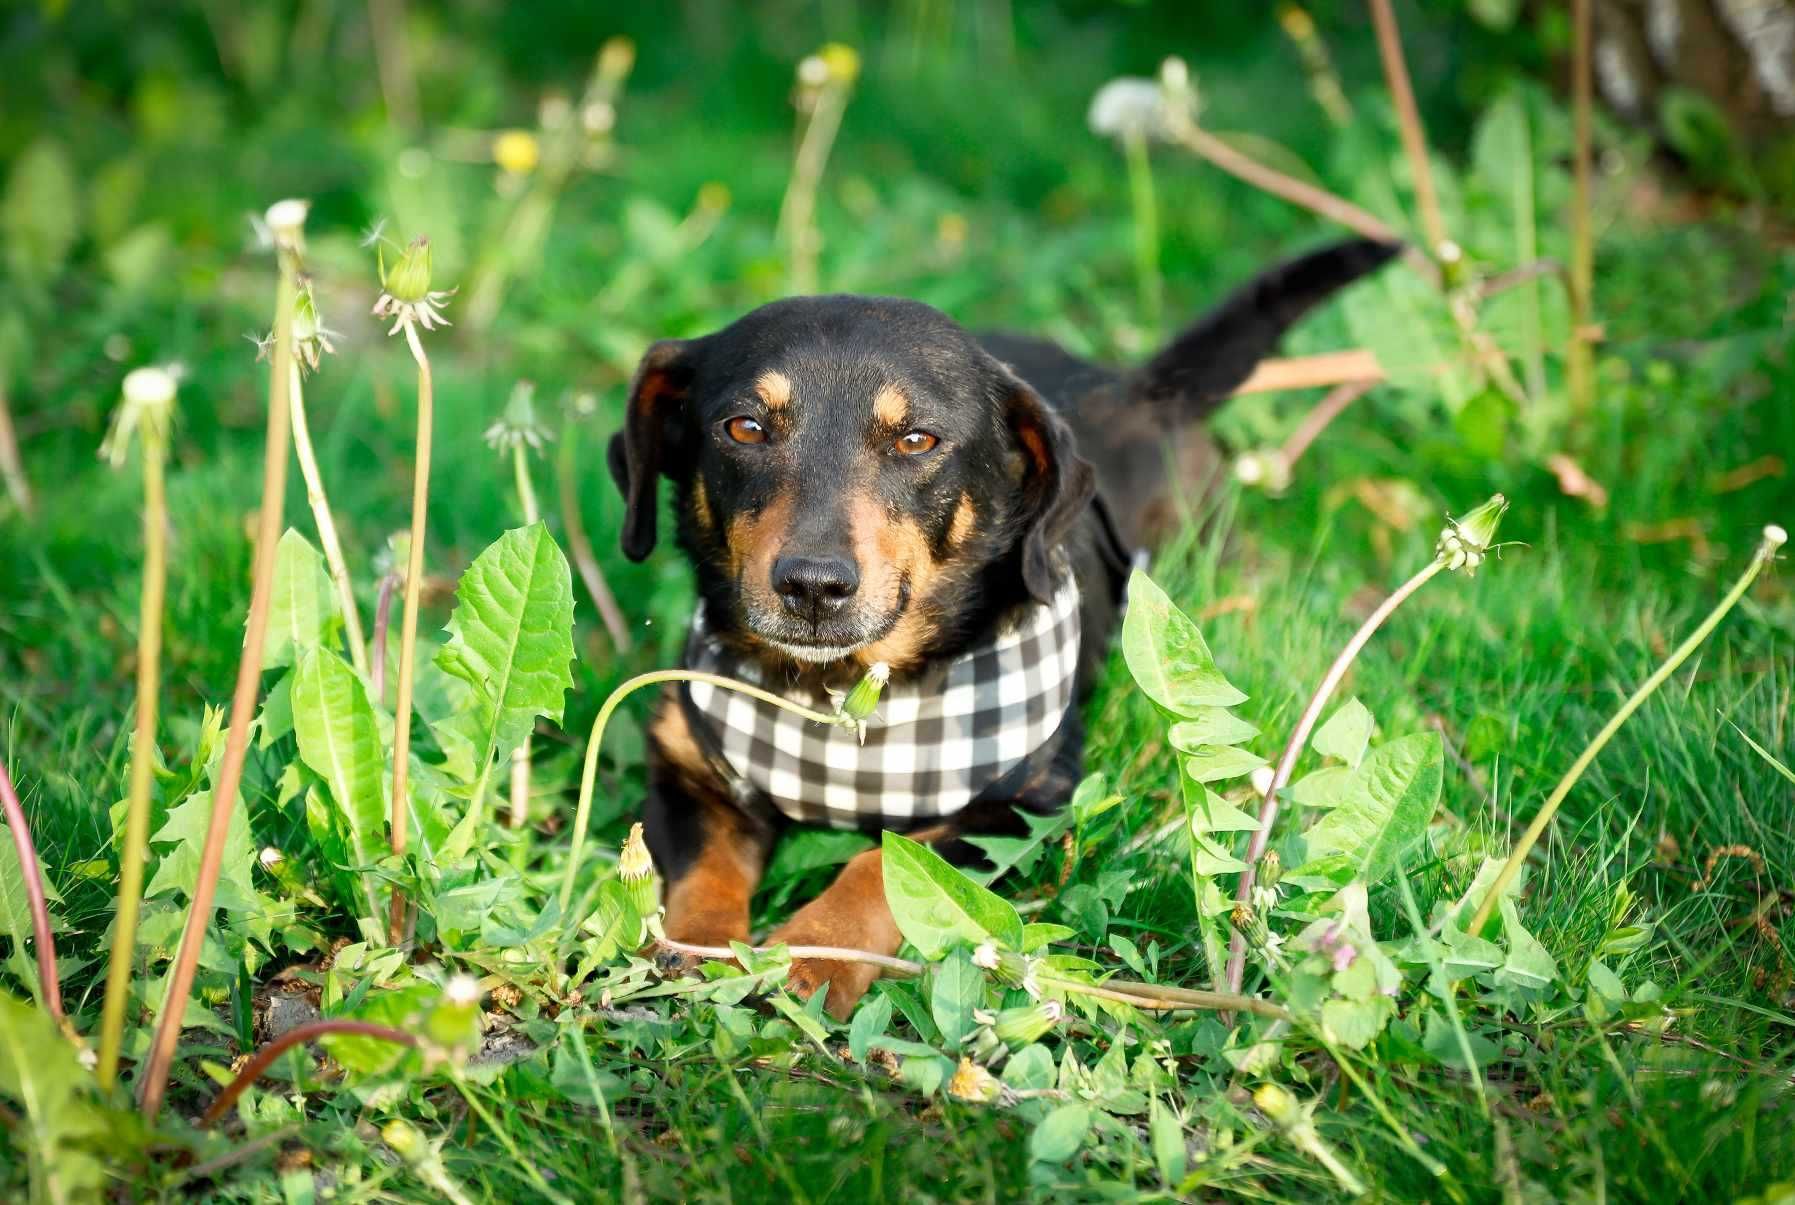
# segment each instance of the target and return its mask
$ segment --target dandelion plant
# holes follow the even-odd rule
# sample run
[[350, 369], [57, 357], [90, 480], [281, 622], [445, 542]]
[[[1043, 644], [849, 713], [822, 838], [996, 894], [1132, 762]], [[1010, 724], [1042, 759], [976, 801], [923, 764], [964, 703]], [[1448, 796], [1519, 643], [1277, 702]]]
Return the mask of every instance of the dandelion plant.
[[178, 374], [170, 368], [148, 367], [132, 371], [123, 382], [123, 400], [101, 453], [115, 468], [123, 465], [133, 433], [139, 438], [143, 475], [144, 554], [137, 647], [135, 718], [124, 840], [120, 855], [120, 878], [101, 1023], [97, 1075], [102, 1088], [109, 1089], [115, 1082], [126, 1009], [128, 1005], [149, 834], [152, 776], [155, 764], [160, 658], [166, 578], [167, 515], [164, 482], [168, 434], [172, 420]]
[[[1236, 887], [1236, 906], [1251, 904], [1257, 864], [1265, 852], [1279, 809], [1279, 794], [1289, 783], [1296, 764], [1329, 699], [1371, 637], [1404, 601], [1440, 572], [1461, 570], [1471, 575], [1493, 547], [1495, 533], [1508, 504], [1504, 496], [1498, 493], [1460, 519], [1448, 521], [1437, 542], [1435, 558], [1387, 597], [1359, 627], [1341, 650], [1313, 692], [1285, 746], [1273, 774], [1265, 781], [1257, 821]], [[1238, 991], [1244, 972], [1246, 942], [1238, 928], [1231, 937], [1227, 970], [1227, 990]]]
[[[419, 237], [403, 250], [390, 272], [385, 264], [383, 248], [378, 256], [382, 290], [372, 312], [378, 317], [394, 319], [388, 336], [402, 332], [418, 369], [417, 418], [409, 547], [405, 577], [397, 676], [393, 749], [393, 783], [390, 818], [390, 846], [395, 858], [405, 855], [408, 840], [410, 742], [418, 614], [426, 530], [433, 421], [433, 388], [430, 362], [417, 332], [448, 324], [441, 312], [451, 293], [431, 290], [431, 253], [427, 238]], [[389, 921], [389, 937], [396, 946], [405, 938], [406, 905], [402, 891], [393, 891]]]
[[258, 702], [263, 645], [272, 592], [274, 563], [283, 521], [290, 420], [289, 395], [294, 352], [293, 319], [298, 289], [296, 273], [307, 203], [289, 199], [270, 208], [265, 221], [275, 240], [279, 268], [263, 472], [263, 489], [257, 524], [251, 601], [232, 702], [224, 755], [213, 785], [212, 806], [189, 913], [169, 980], [142, 1085], [142, 1108], [151, 1119], [159, 1112], [211, 913], [227, 835], [248, 749], [249, 734]]

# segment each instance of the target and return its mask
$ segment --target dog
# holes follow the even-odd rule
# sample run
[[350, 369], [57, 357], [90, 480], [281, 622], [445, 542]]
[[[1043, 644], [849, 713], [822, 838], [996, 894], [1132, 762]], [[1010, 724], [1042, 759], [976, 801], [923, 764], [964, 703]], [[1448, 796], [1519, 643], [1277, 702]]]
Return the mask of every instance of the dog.
[[[714, 946], [749, 939], [751, 897], [778, 836], [797, 823], [904, 832], [962, 863], [977, 855], [960, 837], [1018, 831], [1019, 813], [1062, 808], [1082, 776], [1082, 703], [1107, 654], [1134, 552], [1166, 531], [1172, 480], [1209, 481], [1221, 460], [1201, 424], [1307, 311], [1395, 256], [1398, 246], [1355, 239], [1330, 245], [1262, 273], [1132, 371], [1110, 371], [1037, 337], [970, 333], [940, 311], [911, 300], [843, 295], [775, 300], [706, 337], [655, 342], [642, 357], [608, 461], [626, 503], [622, 551], [639, 562], [656, 546], [659, 479], [673, 483], [678, 544], [693, 566], [700, 601], [687, 645], [686, 665], [740, 677], [816, 709], [870, 671], [889, 674], [887, 690], [859, 745], [850, 730], [805, 723], [764, 704], [700, 683], [671, 685], [652, 718], [644, 836], [665, 885], [665, 934], [676, 941]], [[901, 936], [885, 902], [878, 849], [851, 858], [831, 885], [771, 934], [770, 941], [895, 953]], [[803, 997], [826, 990], [828, 1011], [844, 1019], [878, 974], [875, 966], [799, 957], [786, 983]]]

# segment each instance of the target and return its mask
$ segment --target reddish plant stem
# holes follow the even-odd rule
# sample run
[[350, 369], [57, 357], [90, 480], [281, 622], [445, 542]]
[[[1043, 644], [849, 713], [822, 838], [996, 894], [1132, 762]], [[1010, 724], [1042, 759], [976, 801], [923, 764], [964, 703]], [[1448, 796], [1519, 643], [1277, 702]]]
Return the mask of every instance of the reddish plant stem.
[[329, 1035], [361, 1036], [411, 1047], [418, 1046], [418, 1040], [410, 1033], [379, 1024], [345, 1019], [324, 1019], [295, 1027], [260, 1048], [234, 1079], [217, 1096], [201, 1118], [201, 1127], [208, 1127], [217, 1122], [246, 1090], [258, 1080], [281, 1054], [292, 1048]]
[[1380, 55], [1410, 166], [1422, 226], [1432, 254], [1437, 255], [1448, 240], [1432, 178], [1425, 135], [1402, 50], [1400, 32], [1390, 0], [1370, 0]]
[[[1386, 619], [1413, 593], [1446, 567], [1446, 561], [1438, 556], [1397, 589], [1369, 616], [1341, 650], [1315, 690], [1293, 730], [1262, 799], [1258, 815], [1259, 827], [1252, 835], [1236, 891], [1236, 905], [1249, 904], [1256, 875], [1256, 863], [1263, 854], [1279, 811], [1278, 792], [1288, 785], [1295, 766], [1323, 709], [1362, 649]], [[1238, 992], [1244, 971], [1245, 937], [1237, 928], [1231, 937], [1227, 974], [1227, 991]]]
[[1286, 469], [1292, 468], [1323, 430], [1351, 404], [1369, 390], [1376, 382], [1367, 380], [1343, 383], [1335, 387], [1319, 402], [1314, 406], [1282, 446], [1280, 454]]
[[20, 865], [33, 921], [35, 952], [44, 1004], [59, 1023], [65, 1021], [60, 990], [57, 963], [41, 867], [20, 800], [4, 764], [0, 762], [0, 799]]
[[271, 369], [262, 497], [258, 518], [251, 601], [234, 692], [226, 744], [212, 793], [212, 808], [191, 904], [142, 1081], [142, 1111], [151, 1120], [159, 1113], [204, 940], [211, 919], [224, 848], [248, 750], [249, 732], [260, 694], [260, 678], [277, 547], [282, 528], [290, 436], [289, 389], [293, 359], [292, 323], [295, 289], [291, 266], [283, 255], [277, 304], [276, 339]]

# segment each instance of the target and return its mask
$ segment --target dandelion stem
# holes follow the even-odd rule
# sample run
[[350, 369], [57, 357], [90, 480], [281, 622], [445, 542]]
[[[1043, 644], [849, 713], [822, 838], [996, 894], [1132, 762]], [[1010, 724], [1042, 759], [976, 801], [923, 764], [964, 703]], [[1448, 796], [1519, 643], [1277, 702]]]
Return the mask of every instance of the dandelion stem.
[[[1245, 859], [1246, 866], [1238, 877], [1235, 903], [1249, 905], [1256, 876], [1256, 864], [1264, 852], [1279, 811], [1278, 793], [1289, 783], [1294, 767], [1329, 699], [1361, 651], [1386, 619], [1408, 598], [1433, 577], [1448, 567], [1446, 557], [1438, 555], [1382, 602], [1346, 643], [1315, 689], [1290, 736], [1262, 798], [1258, 814], [1258, 827], [1251, 837]], [[1246, 953], [1244, 936], [1236, 929], [1231, 938], [1227, 968], [1227, 989], [1238, 992], [1242, 980]]]
[[281, 1054], [292, 1048], [331, 1035], [344, 1035], [370, 1038], [410, 1047], [418, 1046], [418, 1039], [408, 1032], [375, 1023], [339, 1018], [330, 1018], [299, 1025], [260, 1047], [251, 1059], [213, 1101], [200, 1120], [201, 1127], [206, 1129], [221, 1119], [241, 1095], [261, 1077]]
[[1354, 381], [1338, 384], [1311, 409], [1281, 447], [1280, 456], [1286, 469], [1293, 468], [1314, 441], [1336, 417], [1374, 385], [1373, 381]]
[[557, 482], [560, 508], [571, 551], [582, 580], [594, 602], [617, 652], [627, 656], [633, 646], [626, 621], [601, 570], [585, 527], [576, 486], [578, 421], [568, 421], [563, 430], [557, 462]]
[[110, 1090], [115, 1081], [133, 968], [151, 810], [150, 791], [155, 758], [160, 658], [166, 577], [165, 441], [156, 423], [141, 424], [144, 501], [144, 553], [137, 652], [135, 722], [118, 895], [101, 1022], [97, 1075], [102, 1090]]
[[792, 176], [782, 203], [777, 229], [788, 247], [790, 290], [797, 294], [815, 293], [818, 287], [818, 253], [821, 239], [815, 224], [816, 199], [825, 167], [847, 105], [848, 86], [832, 79], [818, 89], [814, 109], [804, 127], [794, 160]]
[[39, 973], [41, 998], [46, 1008], [58, 1022], [65, 1022], [55, 950], [41, 864], [37, 855], [22, 805], [4, 763], [0, 763], [0, 806], [11, 834], [25, 887], [33, 925], [35, 953]]
[[1158, 216], [1147, 138], [1139, 128], [1131, 126], [1125, 130], [1122, 141], [1127, 166], [1134, 222], [1135, 264], [1142, 322], [1155, 339], [1160, 333], [1163, 313]]
[[[1290, 1013], [1275, 1002], [1255, 997], [1112, 979], [1098, 985], [1038, 972], [1035, 981], [1071, 992], [1128, 1004], [1147, 1011], [1202, 1010], [1226, 1010], [1248, 1012], [1275, 1019], [1290, 1020]], [[848, 962], [879, 967], [886, 972], [903, 977], [917, 977], [925, 971], [926, 963], [852, 948], [804, 945], [785, 946], [789, 958]], [[731, 947], [697, 945], [661, 938], [656, 945], [673, 952], [720, 961], [732, 961], [738, 956]], [[753, 953], [767, 953], [779, 947], [750, 947]]]
[[295, 452], [306, 487], [308, 503], [313, 514], [326, 564], [336, 589], [345, 627], [344, 633], [353, 665], [358, 672], [368, 672], [368, 660], [359, 616], [346, 563], [310, 436], [299, 364], [295, 358], [289, 383], [292, 435]]
[[152, 1120], [159, 1112], [207, 928], [210, 923], [226, 838], [247, 755], [249, 731], [259, 698], [260, 676], [276, 551], [282, 528], [290, 425], [289, 386], [293, 361], [292, 322], [296, 293], [292, 256], [282, 255], [276, 307], [275, 341], [270, 380], [262, 497], [258, 516], [251, 602], [233, 697], [226, 745], [212, 792], [212, 808], [187, 921], [173, 967], [143, 1079], [142, 1110]]
[[1702, 622], [1631, 695], [1572, 764], [1520, 838], [1475, 913], [1468, 931], [1473, 934], [1480, 933], [1492, 914], [1498, 901], [1510, 886], [1565, 798], [1612, 737], [1669, 676], [1703, 643], [1754, 582], [1788, 536], [1782, 527], [1767, 526], [1760, 544], [1740, 578]]
[[1370, 0], [1381, 60], [1394, 107], [1398, 117], [1401, 136], [1409, 163], [1422, 226], [1431, 253], [1438, 255], [1448, 239], [1432, 178], [1426, 139], [1403, 54], [1400, 32], [1390, 0]]
[[663, 669], [638, 675], [619, 685], [606, 699], [593, 723], [586, 749], [570, 852], [559, 891], [559, 904], [564, 914], [569, 907], [580, 868], [593, 799], [598, 759], [604, 733], [612, 715], [624, 698], [643, 687], [670, 682], [703, 682], [718, 688], [735, 691], [820, 724], [837, 725], [843, 722], [839, 716], [814, 710], [747, 683], [707, 672], [685, 669]]
[[[425, 544], [433, 420], [433, 385], [430, 363], [415, 329], [415, 321], [402, 321], [406, 341], [418, 368], [418, 398], [411, 522], [397, 670], [393, 783], [390, 818], [390, 847], [395, 857], [403, 858], [407, 848], [409, 803], [409, 754], [418, 613]], [[389, 913], [389, 937], [394, 946], [402, 943], [406, 927], [407, 905], [402, 891], [395, 886]]]

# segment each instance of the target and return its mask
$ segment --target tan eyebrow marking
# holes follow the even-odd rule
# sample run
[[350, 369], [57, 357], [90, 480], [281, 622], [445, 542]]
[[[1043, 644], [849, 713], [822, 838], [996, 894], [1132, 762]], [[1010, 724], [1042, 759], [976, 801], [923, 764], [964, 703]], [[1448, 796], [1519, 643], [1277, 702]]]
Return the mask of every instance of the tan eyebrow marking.
[[784, 409], [791, 400], [793, 388], [790, 378], [776, 370], [769, 370], [758, 376], [754, 387], [757, 394], [770, 410], [777, 411]]
[[906, 425], [909, 414], [909, 399], [896, 385], [888, 383], [881, 386], [872, 399], [872, 406], [875, 417], [882, 423], [894, 429]]

